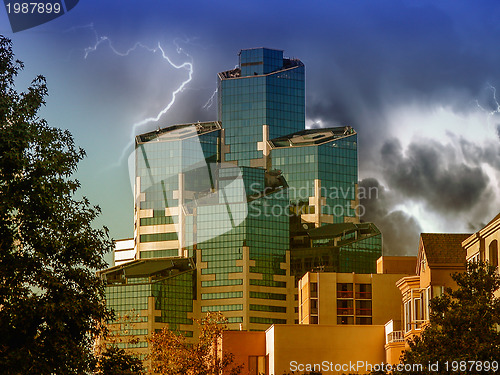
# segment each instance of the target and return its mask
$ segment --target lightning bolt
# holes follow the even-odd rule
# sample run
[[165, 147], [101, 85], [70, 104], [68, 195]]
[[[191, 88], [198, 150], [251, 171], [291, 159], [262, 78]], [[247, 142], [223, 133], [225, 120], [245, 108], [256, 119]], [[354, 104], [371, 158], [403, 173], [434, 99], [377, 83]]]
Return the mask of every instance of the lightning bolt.
[[214, 103], [215, 99], [215, 95], [217, 94], [218, 90], [219, 89], [216, 89], [208, 100], [203, 106], [202, 108], [207, 110], [211, 108]]
[[488, 83], [486, 87], [492, 91], [492, 98], [494, 102], [493, 109], [489, 110], [485, 108], [480, 104], [478, 100], [474, 101], [479, 109], [487, 114], [487, 124], [488, 128], [492, 128], [491, 122], [491, 118], [497, 114], [500, 114], [500, 104], [498, 101], [496, 94], [497, 91], [495, 87]]
[[[217, 94], [218, 90], [219, 89], [215, 89], [211, 96], [208, 100], [203, 106], [202, 108], [207, 110], [211, 108], [211, 107], [214, 103], [215, 95]], [[239, 67], [239, 65], [235, 65], [233, 69], [235, 69]]]
[[111, 51], [116, 55], [122, 57], [126, 57], [138, 49], [142, 49], [153, 54], [160, 52], [163, 59], [172, 67], [178, 70], [187, 70], [187, 77], [172, 93], [171, 100], [154, 116], [146, 118], [137, 122], [132, 125], [131, 134], [131, 140], [124, 149], [118, 163], [119, 166], [124, 158], [128, 150], [134, 143], [134, 138], [138, 128], [151, 122], [158, 122], [163, 115], [168, 112], [175, 102], [178, 94], [181, 93], [192, 80], [194, 70], [191, 56], [180, 47], [176, 38], [174, 41], [177, 53], [186, 55], [190, 60], [181, 64], [175, 64], [168, 56], [159, 41], [157, 47], [150, 47], [140, 42], [136, 42], [132, 47], [123, 52], [116, 49], [108, 36], [100, 36], [97, 32], [92, 24], [80, 28], [87, 28], [91, 30], [95, 37], [95, 43], [84, 49], [84, 59], [87, 59], [91, 53], [95, 52], [101, 45], [106, 44]]
[[[193, 70], [193, 64], [190, 62], [186, 62], [180, 65], [174, 64], [165, 53], [159, 42], [158, 45], [157, 50], [154, 48], [153, 52], [160, 50], [162, 54], [162, 58], [166, 60], [170, 65], [176, 69], [188, 69], [188, 78], [182, 82], [180, 86], [175, 90], [173, 92], [171, 101], [154, 117], [147, 118], [133, 125], [132, 133], [133, 135], [136, 128], [150, 122], [158, 122], [161, 116], [163, 116], [171, 107], [175, 102], [177, 94], [183, 91], [186, 85], [192, 80]], [[177, 46], [177, 52], [179, 53], [184, 51], [181, 48]]]

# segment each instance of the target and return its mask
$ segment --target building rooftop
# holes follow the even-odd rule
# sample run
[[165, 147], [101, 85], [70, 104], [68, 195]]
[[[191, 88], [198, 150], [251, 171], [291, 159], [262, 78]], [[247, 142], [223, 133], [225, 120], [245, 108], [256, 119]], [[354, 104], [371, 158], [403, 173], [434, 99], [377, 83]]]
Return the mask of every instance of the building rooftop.
[[164, 278], [186, 271], [193, 270], [195, 266], [192, 258], [157, 258], [153, 259], [144, 259], [131, 261], [121, 265], [115, 266], [99, 272], [97, 273], [109, 283], [124, 283], [126, 278], [148, 277], [153, 276], [156, 278]]
[[208, 133], [222, 129], [220, 122], [216, 121], [211, 122], [199, 122], [186, 124], [174, 125], [156, 130], [136, 136], [136, 143], [139, 144], [154, 141], [177, 141]]
[[284, 147], [299, 147], [304, 146], [319, 145], [330, 142], [333, 140], [340, 139], [356, 134], [356, 131], [350, 126], [345, 126], [339, 127], [313, 129], [309, 129], [290, 134], [286, 136], [275, 138], [269, 141], [270, 144], [273, 149]]
[[420, 242], [421, 244], [418, 257], [417, 268], [419, 264], [422, 256], [422, 252], [425, 252], [428, 265], [439, 264], [464, 264], [466, 259], [466, 250], [463, 249], [462, 242], [472, 234], [462, 233], [451, 234], [445, 233], [422, 233]]
[[[268, 73], [262, 74], [264, 76], [276, 73], [276, 72], [298, 67], [304, 65], [299, 59], [289, 58], [283, 58], [283, 66], [278, 69]], [[230, 70], [218, 73], [218, 74], [221, 79], [225, 79], [244, 78], [254, 77], [256, 75], [245, 76], [241, 76], [241, 67], [236, 67]]]
[[336, 224], [330, 224], [321, 226], [321, 227], [312, 229], [307, 232], [309, 236], [313, 239], [320, 239], [333, 238], [342, 236], [359, 231], [360, 234], [370, 234], [381, 233], [373, 224], [369, 223], [338, 223]]

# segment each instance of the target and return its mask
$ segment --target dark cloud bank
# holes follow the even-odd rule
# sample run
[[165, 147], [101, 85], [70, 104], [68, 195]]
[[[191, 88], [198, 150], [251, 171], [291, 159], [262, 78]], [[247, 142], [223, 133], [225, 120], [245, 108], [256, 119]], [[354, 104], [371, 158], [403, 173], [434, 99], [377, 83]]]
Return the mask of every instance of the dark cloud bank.
[[[460, 226], [471, 233], [481, 228], [488, 219], [487, 215], [491, 210], [491, 204], [495, 198], [490, 179], [481, 165], [488, 165], [498, 170], [500, 166], [500, 148], [496, 140], [483, 145], [478, 145], [461, 137], [449, 135], [453, 142], [445, 145], [435, 140], [427, 139], [412, 141], [405, 151], [397, 139], [388, 139], [380, 149], [381, 174], [389, 189], [375, 178], [364, 178], [359, 184], [361, 191], [366, 192], [375, 189], [377, 194], [368, 194], [359, 201], [365, 207], [365, 214], [361, 220], [373, 222], [377, 225], [383, 234], [385, 255], [416, 254], [419, 234], [422, 230], [416, 218], [396, 208], [401, 204], [412, 202], [421, 204], [429, 214], [437, 215], [451, 224], [459, 222], [466, 223]], [[458, 232], [457, 228], [450, 227], [450, 232]]]

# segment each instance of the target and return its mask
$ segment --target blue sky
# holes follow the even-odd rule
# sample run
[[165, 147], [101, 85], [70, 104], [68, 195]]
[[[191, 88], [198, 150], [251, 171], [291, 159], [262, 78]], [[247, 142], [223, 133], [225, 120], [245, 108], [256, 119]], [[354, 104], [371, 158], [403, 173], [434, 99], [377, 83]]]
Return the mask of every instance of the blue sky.
[[[496, 1], [462, 1], [330, 0], [246, 1], [185, 1], [133, 0], [109, 1], [82, 0], [67, 14], [42, 26], [12, 34], [5, 9], [0, 9], [0, 32], [13, 40], [16, 57], [25, 62], [26, 68], [17, 81], [18, 90], [24, 89], [38, 73], [47, 76], [49, 91], [47, 105], [42, 114], [50, 125], [69, 129], [89, 156], [81, 163], [77, 176], [82, 184], [82, 193], [104, 210], [96, 225], [108, 225], [114, 238], [132, 237], [133, 231], [133, 202], [126, 159], [131, 150], [132, 134], [174, 124], [216, 119], [215, 105], [207, 105], [215, 89], [217, 73], [235, 67], [239, 49], [264, 46], [284, 50], [286, 56], [300, 58], [306, 65], [306, 114], [308, 127], [351, 125], [358, 131], [361, 187], [379, 186], [379, 196], [364, 201], [367, 211], [365, 219], [374, 221], [383, 231], [387, 254], [417, 253], [418, 232], [472, 232], [498, 213], [500, 174], [499, 124], [495, 88], [500, 88], [500, 4]], [[184, 83], [170, 108], [158, 121], [133, 127], [147, 118], [155, 117], [173, 100], [173, 93]], [[159, 45], [172, 64], [163, 58]]]

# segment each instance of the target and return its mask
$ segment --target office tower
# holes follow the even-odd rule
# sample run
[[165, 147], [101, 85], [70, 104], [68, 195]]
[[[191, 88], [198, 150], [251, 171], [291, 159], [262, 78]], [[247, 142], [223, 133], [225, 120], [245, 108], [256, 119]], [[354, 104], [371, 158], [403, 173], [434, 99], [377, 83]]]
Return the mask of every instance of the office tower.
[[283, 175], [289, 187], [290, 202], [296, 214], [301, 216], [304, 221], [312, 223], [317, 227], [327, 224], [354, 222], [359, 222], [356, 211], [357, 203], [357, 180], [358, 176], [357, 159], [357, 133], [349, 126], [332, 128], [304, 130], [288, 135], [272, 139], [269, 143], [272, 167], [283, 171]]
[[233, 162], [240, 166], [265, 167], [262, 163], [262, 147], [263, 137], [269, 139], [287, 135], [305, 129], [305, 70], [304, 65], [299, 59], [283, 58], [283, 51], [264, 48], [242, 50], [239, 55], [239, 66], [235, 69], [218, 73], [218, 118], [222, 122], [224, 130], [224, 142], [227, 147], [225, 161]]
[[[240, 67], [218, 74], [218, 121], [170, 126], [136, 136], [135, 179], [134, 249], [130, 249], [130, 240], [120, 244], [116, 266], [102, 273], [115, 293], [126, 299], [128, 284], [156, 285], [160, 280], [167, 280], [169, 293], [157, 293], [149, 286], [147, 311], [144, 304], [135, 307], [156, 323], [170, 326], [190, 336], [196, 336], [192, 320], [209, 311], [221, 311], [228, 317], [230, 329], [264, 330], [274, 323], [298, 323], [296, 282], [306, 271], [376, 272], [376, 260], [381, 253], [381, 234], [373, 224], [359, 222], [357, 211], [357, 133], [349, 126], [305, 130], [304, 65], [297, 59], [284, 58], [282, 51], [258, 48], [240, 51]], [[192, 302], [181, 308], [172, 300], [178, 280], [180, 290], [192, 290]], [[120, 306], [120, 299], [109, 299], [110, 306]], [[175, 316], [167, 314], [169, 303], [176, 312]], [[188, 270], [180, 260], [194, 267]]]
[[136, 136], [135, 165], [135, 191], [134, 234], [137, 258], [142, 259], [177, 256], [184, 257], [193, 256], [193, 228], [192, 215], [188, 211], [193, 209], [191, 204], [201, 194], [212, 191], [213, 183], [211, 166], [215, 166], [220, 159], [219, 147], [221, 127], [219, 122], [178, 125]]

